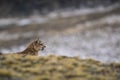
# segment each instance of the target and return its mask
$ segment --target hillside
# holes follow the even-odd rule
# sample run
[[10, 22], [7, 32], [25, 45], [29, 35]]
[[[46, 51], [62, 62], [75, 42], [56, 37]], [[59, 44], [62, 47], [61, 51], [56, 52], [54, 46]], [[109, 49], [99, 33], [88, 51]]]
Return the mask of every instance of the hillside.
[[85, 59], [85, 60], [77, 58], [78, 57], [74, 57], [56, 56], [52, 55], [48, 56], [30, 56], [22, 57], [18, 55], [1, 55], [0, 58], [0, 80], [119, 80], [120, 78], [120, 63], [113, 63], [105, 64], [98, 61], [97, 61], [90, 59]]

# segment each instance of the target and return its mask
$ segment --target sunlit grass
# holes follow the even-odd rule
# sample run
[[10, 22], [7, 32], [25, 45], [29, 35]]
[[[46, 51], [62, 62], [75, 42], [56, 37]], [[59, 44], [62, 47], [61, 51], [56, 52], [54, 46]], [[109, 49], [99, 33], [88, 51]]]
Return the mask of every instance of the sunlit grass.
[[76, 57], [73, 57], [57, 56], [52, 55], [48, 56], [27, 56], [23, 57], [18, 55], [14, 55], [10, 54], [11, 55], [1, 55], [0, 58], [0, 80], [7, 80], [5, 79], [14, 80], [49, 80], [69, 80], [89, 80], [119, 80], [120, 67], [120, 63], [116, 63], [106, 64], [101, 63], [101, 62], [90, 59], [83, 60]]

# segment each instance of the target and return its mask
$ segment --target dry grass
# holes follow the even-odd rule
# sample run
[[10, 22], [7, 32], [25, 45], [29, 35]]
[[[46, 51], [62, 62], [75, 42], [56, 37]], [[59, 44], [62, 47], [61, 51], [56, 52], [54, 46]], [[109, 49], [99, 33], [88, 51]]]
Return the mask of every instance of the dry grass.
[[90, 59], [83, 60], [76, 57], [71, 57], [59, 56], [55, 56], [53, 55], [41, 57], [39, 56], [31, 56], [21, 57], [18, 55], [17, 54], [15, 55], [9, 54], [11, 55], [4, 55], [0, 56], [0, 80], [35, 80], [119, 80], [120, 76], [120, 63], [118, 63], [104, 64], [94, 60]]

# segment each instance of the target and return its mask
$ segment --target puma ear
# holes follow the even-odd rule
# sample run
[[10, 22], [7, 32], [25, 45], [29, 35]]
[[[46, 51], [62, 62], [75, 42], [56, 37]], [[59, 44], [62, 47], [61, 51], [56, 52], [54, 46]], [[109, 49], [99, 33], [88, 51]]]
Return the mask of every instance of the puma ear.
[[38, 37], [36, 40], [36, 43], [41, 43], [40, 39]]

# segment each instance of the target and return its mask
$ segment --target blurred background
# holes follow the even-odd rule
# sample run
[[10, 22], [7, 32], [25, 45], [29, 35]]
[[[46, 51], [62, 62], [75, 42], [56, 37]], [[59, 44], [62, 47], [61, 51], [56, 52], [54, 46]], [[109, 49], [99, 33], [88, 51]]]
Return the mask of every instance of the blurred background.
[[75, 56], [79, 57], [83, 59], [87, 58], [91, 58], [104, 62], [120, 62], [120, 0], [0, 0], [0, 51], [4, 53], [18, 52], [24, 50], [29, 42], [33, 40], [38, 37], [44, 42], [47, 47], [44, 51], [40, 52], [40, 55], [47, 55], [51, 54], [68, 56], [72, 57]]

